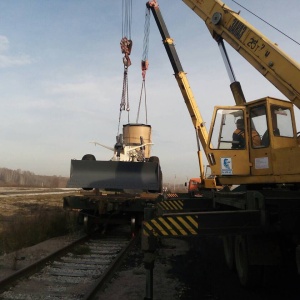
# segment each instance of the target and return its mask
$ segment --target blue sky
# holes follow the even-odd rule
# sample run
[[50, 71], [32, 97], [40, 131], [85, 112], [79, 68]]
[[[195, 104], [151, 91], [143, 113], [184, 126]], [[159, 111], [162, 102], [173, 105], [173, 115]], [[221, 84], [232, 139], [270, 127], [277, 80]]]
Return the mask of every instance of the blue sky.
[[[0, 2], [0, 95], [2, 107], [0, 111], [1, 120], [0, 133], [0, 167], [28, 170], [37, 174], [69, 176], [71, 158], [80, 159], [85, 153], [92, 153], [100, 160], [110, 160], [112, 152], [88, 143], [93, 140], [113, 147], [117, 130], [123, 78], [123, 64], [119, 43], [122, 36], [122, 1], [87, 0], [11, 0]], [[160, 157], [165, 181], [180, 183], [199, 174], [195, 133], [189, 116], [153, 18], [151, 20], [149, 55], [149, 68], [146, 79], [148, 114], [148, 122], [152, 127], [153, 155]], [[217, 45], [210, 35], [202, 20], [181, 1], [160, 0], [159, 4], [170, 34], [175, 41], [177, 51], [208, 129], [214, 105], [234, 105], [229, 86], [229, 79]], [[299, 22], [300, 2], [295, 0], [285, 2], [272, 0], [258, 1], [239, 0], [238, 2], [299, 42], [300, 38]], [[143, 48], [145, 1], [133, 0], [132, 38], [133, 42], [132, 65], [129, 70], [130, 121], [135, 123], [142, 80], [140, 66]], [[228, 50], [237, 79], [241, 82], [247, 100], [254, 100], [268, 95], [285, 99], [283, 95], [228, 46]], [[262, 32], [295, 60], [300, 61], [299, 45], [294, 43], [231, 1], [227, 0], [226, 4], [234, 10], [241, 11], [241, 16]], [[127, 124], [127, 113], [122, 113], [122, 124]], [[145, 116], [141, 114], [140, 121], [145, 123]]]

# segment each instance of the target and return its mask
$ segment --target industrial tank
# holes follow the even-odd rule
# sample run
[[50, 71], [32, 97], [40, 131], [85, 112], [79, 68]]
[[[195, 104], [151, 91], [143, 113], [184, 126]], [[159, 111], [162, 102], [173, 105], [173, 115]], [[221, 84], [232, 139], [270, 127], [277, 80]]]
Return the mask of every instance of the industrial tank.
[[[141, 144], [141, 140], [143, 144], [147, 143], [152, 143], [151, 136], [151, 127], [150, 125], [134, 123], [136, 124], [132, 124], [131, 123], [123, 125], [123, 141], [125, 145], [137, 146]], [[145, 158], [149, 158], [150, 156], [150, 151], [151, 145], [146, 145], [145, 148]]]

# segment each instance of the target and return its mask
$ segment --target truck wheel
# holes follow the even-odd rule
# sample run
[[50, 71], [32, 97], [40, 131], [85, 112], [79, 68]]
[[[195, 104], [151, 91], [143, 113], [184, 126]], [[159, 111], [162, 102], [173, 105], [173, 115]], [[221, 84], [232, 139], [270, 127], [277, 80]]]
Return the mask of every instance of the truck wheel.
[[246, 236], [236, 236], [235, 241], [235, 253], [234, 251], [236, 269], [241, 285], [245, 287], [250, 287], [262, 285], [262, 275], [263, 271], [262, 266], [254, 265], [249, 265], [248, 253], [248, 249]]
[[224, 236], [223, 239], [223, 247], [224, 251], [225, 261], [228, 267], [231, 271], [235, 270], [235, 264], [234, 245], [234, 236]]

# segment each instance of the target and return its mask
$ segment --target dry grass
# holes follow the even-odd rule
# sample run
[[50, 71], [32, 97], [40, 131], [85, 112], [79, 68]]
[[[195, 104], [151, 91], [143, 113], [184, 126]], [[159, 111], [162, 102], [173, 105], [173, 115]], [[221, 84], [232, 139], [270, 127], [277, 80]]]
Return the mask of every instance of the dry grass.
[[21, 216], [11, 222], [8, 222], [3, 226], [0, 243], [0, 253], [7, 253], [31, 246], [50, 238], [67, 234], [74, 231], [76, 227], [76, 217], [69, 212], [65, 211], [53, 211], [49, 212], [41, 211], [35, 216]]
[[[31, 246], [53, 237], [64, 235], [75, 232], [77, 229], [77, 212], [62, 209], [62, 196], [58, 195], [54, 196], [49, 196], [39, 197], [38, 201], [32, 197], [27, 199], [23, 197], [19, 199], [9, 199], [9, 203], [14, 203], [14, 211], [12, 208], [8, 210], [6, 215], [2, 215], [0, 222], [0, 254], [7, 253]], [[3, 200], [0, 205], [0, 209], [4, 202]]]

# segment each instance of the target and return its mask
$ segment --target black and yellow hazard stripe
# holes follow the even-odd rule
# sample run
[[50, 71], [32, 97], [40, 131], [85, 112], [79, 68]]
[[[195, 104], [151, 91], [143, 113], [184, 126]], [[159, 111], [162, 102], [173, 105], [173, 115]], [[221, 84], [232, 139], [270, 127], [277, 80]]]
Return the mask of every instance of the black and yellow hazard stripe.
[[155, 236], [174, 237], [194, 235], [197, 235], [198, 231], [198, 216], [194, 215], [180, 215], [176, 216], [166, 216], [158, 217], [143, 223], [143, 234], [146, 236], [154, 235]]
[[164, 210], [183, 210], [183, 201], [178, 199], [179, 200], [168, 200], [162, 201], [157, 204], [157, 206]]

